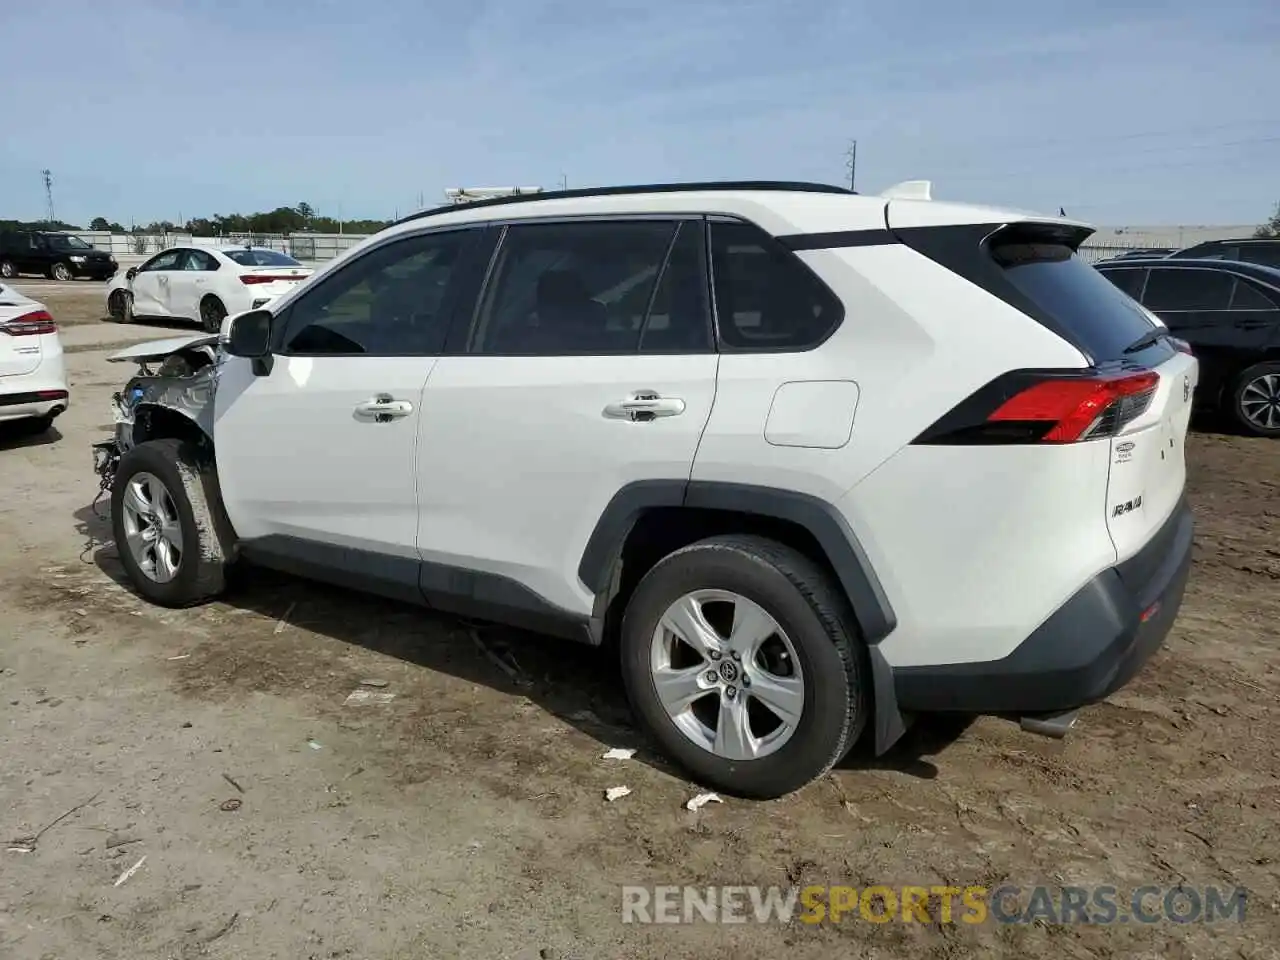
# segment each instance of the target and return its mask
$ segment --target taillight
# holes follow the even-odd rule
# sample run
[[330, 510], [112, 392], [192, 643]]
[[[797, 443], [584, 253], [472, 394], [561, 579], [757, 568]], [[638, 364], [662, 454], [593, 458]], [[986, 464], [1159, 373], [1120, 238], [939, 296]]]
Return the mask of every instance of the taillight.
[[241, 274], [240, 277], [241, 282], [246, 285], [253, 285], [269, 283], [277, 281], [300, 281], [302, 277], [290, 275]]
[[1160, 380], [1158, 373], [1147, 371], [1115, 375], [1090, 371], [1081, 373], [1020, 371], [1006, 375], [981, 389], [919, 436], [915, 443], [936, 444], [1046, 443], [1062, 444], [1113, 436], [1147, 410]]
[[53, 317], [47, 311], [37, 310], [7, 321], [0, 322], [0, 332], [12, 336], [25, 336], [51, 334], [57, 332], [57, 327]]

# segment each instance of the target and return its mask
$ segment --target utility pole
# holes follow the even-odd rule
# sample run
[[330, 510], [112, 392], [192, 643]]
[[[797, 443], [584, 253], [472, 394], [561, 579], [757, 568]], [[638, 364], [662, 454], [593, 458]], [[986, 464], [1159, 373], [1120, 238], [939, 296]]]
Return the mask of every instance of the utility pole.
[[567, 175], [562, 172], [560, 180], [560, 186], [562, 190], [567, 190]]
[[46, 220], [52, 226], [56, 221], [52, 189], [52, 178], [51, 171], [47, 168], [41, 171], [46, 197]]
[[846, 153], [846, 166], [849, 172], [849, 186], [851, 190], [855, 190], [856, 174], [857, 146], [857, 139], [851, 141], [850, 149]]

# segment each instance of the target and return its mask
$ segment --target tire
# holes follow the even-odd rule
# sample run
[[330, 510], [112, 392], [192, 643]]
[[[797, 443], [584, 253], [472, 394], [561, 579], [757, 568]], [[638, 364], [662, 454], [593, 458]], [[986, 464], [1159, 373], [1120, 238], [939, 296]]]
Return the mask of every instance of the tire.
[[67, 264], [59, 262], [54, 264], [50, 267], [49, 274], [49, 278], [53, 280], [62, 281], [70, 281], [74, 278], [70, 268]]
[[0, 278], [7, 279], [13, 279], [18, 278], [19, 274], [15, 264], [7, 259], [0, 262]]
[[202, 329], [208, 333], [220, 333], [222, 322], [227, 314], [226, 308], [220, 300], [213, 296], [207, 296], [200, 302], [200, 319]]
[[1236, 423], [1246, 431], [1256, 436], [1280, 438], [1280, 362], [1268, 361], [1251, 366], [1240, 373], [1232, 385], [1229, 401], [1229, 411]]
[[122, 305], [122, 314], [119, 322], [126, 324], [130, 324], [135, 321], [134, 308], [134, 299], [130, 291], [124, 291], [120, 293]]
[[[121, 460], [113, 483], [111, 502], [113, 533], [119, 556], [132, 585], [145, 599], [165, 607], [188, 607], [217, 597], [225, 589], [232, 539], [220, 508], [214, 467], [191, 442], [168, 438], [144, 442], [128, 451]], [[160, 544], [144, 536], [142, 551], [131, 545], [130, 531], [169, 527], [169, 536]], [[161, 523], [136, 524], [134, 520], [138, 503], [150, 506]], [[172, 546], [174, 528], [180, 533], [176, 563]], [[146, 498], [133, 499], [136, 484], [145, 486]], [[161, 549], [170, 562], [159, 575]], [[148, 554], [147, 542], [153, 544]]]
[[[667, 556], [643, 577], [627, 605], [622, 626], [621, 654], [626, 691], [636, 715], [665, 751], [699, 781], [726, 793], [757, 799], [773, 799], [794, 791], [826, 773], [862, 735], [870, 708], [865, 648], [857, 635], [846, 599], [828, 574], [798, 551], [759, 536], [733, 535], [702, 540]], [[738, 623], [738, 610], [764, 612], [779, 630], [767, 644], [790, 646], [788, 659], [775, 659], [781, 666], [764, 671], [756, 658], [739, 659], [735, 650], [689, 667], [670, 667], [708, 689], [677, 719], [660, 698], [656, 678], [666, 668], [670, 633], [658, 630], [672, 605], [700, 596], [704, 623], [712, 619], [709, 604], [721, 603], [724, 593], [748, 602], [736, 606], [732, 622]], [[720, 750], [718, 741], [705, 741], [709, 727], [693, 716], [696, 709], [714, 716], [718, 733], [726, 704], [755, 702], [755, 709], [764, 709], [761, 696], [771, 678], [803, 690], [803, 702], [787, 736], [767, 751], [768, 730], [756, 741], [757, 721], [747, 720], [748, 737], [738, 742], [761, 745], [762, 756], [745, 756], [754, 749]], [[715, 630], [722, 643], [730, 628], [722, 620]], [[783, 679], [790, 658], [800, 669]], [[762, 716], [776, 720], [782, 716], [768, 709]], [[685, 731], [693, 725], [701, 742]]]
[[111, 319], [118, 323], [125, 322], [125, 302], [127, 298], [127, 293], [123, 291], [113, 291], [108, 298], [107, 307], [108, 314]]

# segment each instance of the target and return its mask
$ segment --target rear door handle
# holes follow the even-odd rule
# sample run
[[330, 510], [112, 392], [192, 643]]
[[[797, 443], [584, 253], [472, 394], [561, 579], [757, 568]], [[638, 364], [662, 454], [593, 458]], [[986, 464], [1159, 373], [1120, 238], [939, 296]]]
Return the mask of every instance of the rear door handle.
[[356, 419], [372, 422], [381, 423], [403, 418], [411, 414], [413, 410], [413, 405], [410, 401], [397, 400], [387, 394], [381, 394], [356, 405], [354, 412]]
[[629, 420], [635, 422], [645, 422], [661, 417], [677, 416], [685, 412], [686, 406], [684, 399], [669, 397], [663, 397], [651, 392], [637, 392], [626, 399], [608, 404], [604, 409], [603, 413], [606, 418]]

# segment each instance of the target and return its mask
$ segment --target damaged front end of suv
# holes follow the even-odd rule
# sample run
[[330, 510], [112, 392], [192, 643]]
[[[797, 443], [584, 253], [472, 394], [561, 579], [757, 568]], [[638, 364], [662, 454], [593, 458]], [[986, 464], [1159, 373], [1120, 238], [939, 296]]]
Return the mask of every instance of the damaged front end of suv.
[[122, 389], [113, 394], [111, 401], [114, 437], [93, 444], [94, 468], [103, 492], [110, 489], [121, 458], [135, 445], [162, 436], [183, 436], [212, 451], [214, 399], [219, 373], [224, 356], [216, 335], [173, 338], [143, 343], [122, 350], [106, 358], [112, 362], [134, 362], [139, 369]]

